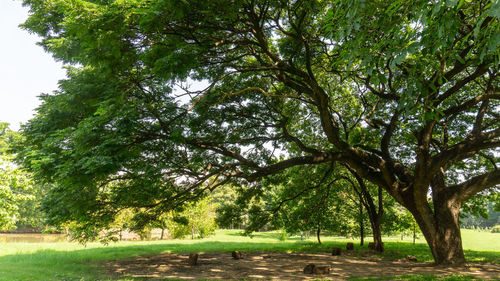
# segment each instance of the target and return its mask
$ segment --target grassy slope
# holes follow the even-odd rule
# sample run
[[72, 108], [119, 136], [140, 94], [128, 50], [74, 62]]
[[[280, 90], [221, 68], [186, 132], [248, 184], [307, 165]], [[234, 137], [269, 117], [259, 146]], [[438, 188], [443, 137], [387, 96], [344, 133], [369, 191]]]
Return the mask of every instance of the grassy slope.
[[[219, 231], [216, 236], [202, 240], [189, 240], [134, 242], [122, 242], [111, 244], [107, 246], [97, 243], [90, 243], [85, 246], [75, 243], [0, 243], [0, 280], [95, 280], [104, 274], [100, 265], [101, 261], [127, 258], [142, 255], [153, 255], [165, 252], [215, 252], [239, 250], [248, 252], [255, 251], [284, 251], [295, 252], [299, 251], [314, 252], [328, 251], [335, 246], [344, 246], [346, 242], [354, 242], [350, 239], [323, 237], [323, 245], [318, 245], [312, 237], [309, 241], [302, 241], [297, 237], [293, 237], [284, 242], [278, 240], [278, 233], [260, 233], [253, 238], [239, 236], [239, 231]], [[495, 234], [484, 232], [463, 231], [464, 246], [468, 260], [473, 261], [500, 261], [500, 234]], [[413, 244], [406, 242], [400, 242], [397, 238], [389, 239], [384, 237], [388, 257], [399, 258], [411, 253], [420, 260], [432, 260], [427, 245], [421, 243]], [[356, 245], [358, 241], [354, 241]]]

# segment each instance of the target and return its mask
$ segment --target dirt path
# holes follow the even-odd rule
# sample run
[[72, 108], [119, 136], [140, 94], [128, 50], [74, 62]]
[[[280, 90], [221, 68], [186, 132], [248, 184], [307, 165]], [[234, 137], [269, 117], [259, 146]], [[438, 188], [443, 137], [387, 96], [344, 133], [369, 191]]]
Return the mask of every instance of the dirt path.
[[[485, 264], [470, 264], [464, 268], [453, 268], [437, 267], [425, 262], [392, 261], [373, 256], [361, 257], [348, 255], [334, 256], [324, 253], [313, 254], [303, 253], [254, 253], [244, 254], [243, 259], [233, 260], [230, 253], [207, 253], [200, 255], [197, 266], [189, 266], [187, 262], [188, 254], [165, 254], [149, 257], [140, 257], [133, 259], [123, 260], [105, 263], [109, 274], [118, 276], [159, 278], [163, 279], [208, 280], [272, 279], [279, 280], [312, 280], [320, 278], [327, 280], [344, 280], [352, 276], [363, 277], [372, 277], [395, 276], [414, 274], [429, 274], [440, 275], [459, 274], [470, 275], [483, 279], [495, 279], [500, 278], [500, 265], [491, 263]], [[302, 271], [305, 266], [311, 263], [319, 266], [323, 265], [332, 267], [330, 273], [325, 275], [316, 275], [304, 274]]]

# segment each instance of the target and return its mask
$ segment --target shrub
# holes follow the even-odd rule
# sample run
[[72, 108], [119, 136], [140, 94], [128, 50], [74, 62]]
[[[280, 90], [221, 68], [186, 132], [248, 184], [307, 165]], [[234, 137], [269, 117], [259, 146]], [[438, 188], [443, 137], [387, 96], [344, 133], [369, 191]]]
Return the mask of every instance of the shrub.
[[491, 230], [492, 233], [500, 233], [500, 225], [495, 225]]
[[281, 241], [286, 241], [288, 239], [289, 235], [285, 229], [283, 229], [285, 228], [281, 229], [279, 237], [280, 242]]

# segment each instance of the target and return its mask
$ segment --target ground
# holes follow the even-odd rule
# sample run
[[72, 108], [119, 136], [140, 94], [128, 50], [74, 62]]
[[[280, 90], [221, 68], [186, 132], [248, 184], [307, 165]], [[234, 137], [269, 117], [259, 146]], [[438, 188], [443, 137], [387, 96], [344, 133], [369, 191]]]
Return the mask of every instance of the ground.
[[[463, 268], [456, 268], [438, 267], [429, 262], [411, 262], [403, 259], [393, 260], [379, 257], [369, 253], [359, 254], [348, 252], [336, 257], [326, 253], [284, 253], [254, 252], [252, 253], [243, 253], [243, 259], [235, 260], [231, 257], [231, 253], [200, 253], [198, 265], [192, 266], [188, 265], [188, 259], [189, 253], [177, 254], [173, 253], [115, 261], [105, 263], [108, 273], [116, 277], [145, 277], [162, 279], [211, 280], [270, 279], [285, 280], [313, 280], [319, 278], [323, 280], [345, 280], [351, 277], [383, 277], [416, 274], [451, 275], [449, 274], [470, 275], [481, 279], [492, 280], [500, 277], [500, 264], [488, 263], [472, 263]], [[331, 270], [329, 274], [323, 275], [312, 275], [303, 273], [303, 268], [310, 263], [320, 266], [330, 266]]]

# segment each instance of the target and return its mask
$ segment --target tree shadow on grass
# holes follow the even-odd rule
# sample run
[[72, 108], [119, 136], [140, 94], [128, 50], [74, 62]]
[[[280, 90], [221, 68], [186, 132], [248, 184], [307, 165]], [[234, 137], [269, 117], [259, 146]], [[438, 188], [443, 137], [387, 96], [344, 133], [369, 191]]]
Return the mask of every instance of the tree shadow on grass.
[[[417, 281], [470, 281], [474, 281], [483, 280], [471, 275], [455, 275], [455, 274], [448, 276], [439, 276], [427, 274], [419, 274], [415, 275], [405, 275], [393, 277], [386, 277], [385, 280], [394, 280]], [[374, 278], [353, 278], [349, 281], [378, 281], [380, 280], [379, 276]]]
[[[465, 257], [468, 262], [490, 262], [498, 264], [500, 264], [500, 252], [490, 251], [484, 251], [468, 250], [464, 250]], [[499, 278], [500, 276], [500, 271], [499, 273]]]
[[[245, 253], [264, 252], [275, 253], [282, 252], [295, 253], [300, 252], [328, 254], [333, 247], [340, 247], [345, 249], [345, 242], [327, 242], [320, 245], [316, 242], [306, 241], [287, 241], [278, 243], [254, 242], [234, 242], [212, 241], [184, 241], [177, 243], [173, 241], [157, 242], [138, 242], [125, 244], [114, 244], [70, 251], [46, 249], [27, 254], [16, 254], [0, 256], [0, 280], [106, 280], [106, 269], [102, 266], [105, 262], [129, 259], [137, 257], [148, 257], [168, 253], [223, 253], [237, 250]], [[381, 258], [388, 260], [404, 257], [408, 254], [416, 256], [421, 261], [431, 260], [429, 248], [424, 244], [417, 244], [393, 242], [387, 242], [386, 246], [387, 252]], [[500, 263], [500, 252], [495, 252], [465, 250], [465, 254], [470, 261], [493, 262]], [[345, 252], [351, 258], [365, 258], [369, 252], [365, 247], [356, 246], [355, 252]]]

